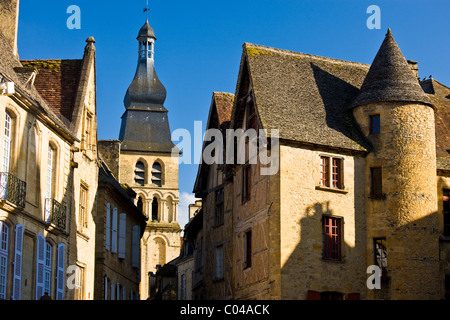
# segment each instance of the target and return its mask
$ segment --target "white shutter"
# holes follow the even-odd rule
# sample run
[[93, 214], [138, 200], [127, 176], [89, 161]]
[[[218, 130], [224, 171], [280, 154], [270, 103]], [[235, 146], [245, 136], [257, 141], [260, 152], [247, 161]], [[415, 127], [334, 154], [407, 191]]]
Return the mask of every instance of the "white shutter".
[[44, 273], [45, 251], [45, 244], [46, 244], [44, 236], [40, 233], [38, 233], [37, 246], [37, 251], [36, 280], [36, 292], [35, 299], [38, 300], [43, 296], [44, 292]]
[[140, 227], [139, 225], [135, 225], [132, 229], [132, 267], [134, 268], [138, 268], [139, 266], [140, 252]]
[[110, 203], [107, 203], [106, 214], [106, 250], [108, 250], [109, 252], [111, 245], [111, 218], [110, 207], [111, 207]]
[[126, 213], [122, 213], [120, 214], [119, 223], [119, 244], [118, 257], [121, 259], [125, 259], [126, 239]]
[[113, 280], [111, 280], [111, 296], [110, 300], [115, 300], [115, 293], [114, 295], [115, 284]]
[[111, 252], [116, 253], [117, 253], [117, 235], [118, 217], [118, 210], [115, 206], [115, 208], [113, 208], [112, 222], [112, 239], [111, 243], [112, 245]]
[[21, 300], [21, 279], [22, 261], [23, 245], [23, 241], [24, 225], [16, 225], [15, 234], [15, 250], [14, 267], [14, 271], [13, 294], [13, 300]]
[[122, 300], [126, 300], [126, 287], [124, 287], [126, 286], [122, 287]]
[[121, 294], [120, 289], [120, 285], [121, 284], [117, 283], [116, 293], [117, 297], [116, 300], [120, 300], [120, 292]]
[[106, 301], [108, 297], [108, 278], [109, 277], [105, 276], [104, 281], [104, 300]]
[[8, 275], [7, 276], [8, 262], [8, 256], [9, 230], [8, 226], [4, 223], [0, 221], [0, 300], [6, 300], [6, 291]]
[[65, 245], [66, 244], [62, 243], [58, 245], [57, 252], [57, 269], [56, 290], [56, 300], [63, 300], [64, 298], [64, 275], [65, 265], [64, 261], [65, 251]]

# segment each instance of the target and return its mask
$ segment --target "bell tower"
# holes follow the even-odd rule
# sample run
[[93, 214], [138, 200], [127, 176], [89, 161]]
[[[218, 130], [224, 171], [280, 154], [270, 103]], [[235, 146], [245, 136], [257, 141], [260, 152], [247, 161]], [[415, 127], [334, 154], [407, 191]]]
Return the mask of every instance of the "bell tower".
[[136, 72], [133, 80], [126, 93], [124, 100], [125, 112], [123, 116], [119, 138], [121, 142], [119, 179], [121, 183], [129, 185], [137, 194], [136, 204], [142, 209], [148, 219], [147, 226], [141, 241], [141, 299], [147, 299], [149, 295], [149, 272], [156, 272], [156, 266], [165, 264], [178, 256], [180, 252], [181, 244], [177, 207], [179, 201], [178, 176], [178, 163], [179, 151], [172, 142], [168, 118], [168, 110], [164, 107], [167, 91], [156, 74], [155, 67], [155, 33], [147, 20], [138, 33], [138, 59]]

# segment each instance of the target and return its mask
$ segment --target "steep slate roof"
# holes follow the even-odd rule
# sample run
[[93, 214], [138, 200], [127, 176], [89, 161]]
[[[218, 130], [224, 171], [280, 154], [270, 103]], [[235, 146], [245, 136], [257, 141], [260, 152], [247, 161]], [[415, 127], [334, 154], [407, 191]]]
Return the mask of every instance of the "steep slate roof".
[[450, 170], [450, 88], [433, 79], [429, 79], [421, 82], [421, 86], [428, 95], [431, 101], [436, 107], [436, 111], [435, 115], [436, 119], [436, 150], [438, 169]]
[[47, 101], [54, 112], [59, 113], [70, 121], [72, 120], [73, 111], [82, 69], [83, 60], [79, 59], [75, 60], [52, 60], [21, 60], [22, 64], [26, 67], [31, 67], [36, 68], [39, 72], [34, 83], [36, 88], [43, 98]]
[[384, 102], [419, 102], [432, 105], [430, 100], [421, 87], [411, 68], [394, 39], [389, 28], [389, 30], [374, 60], [358, 95], [354, 102], [352, 103], [352, 107], [364, 105], [371, 103]]
[[229, 128], [229, 127], [234, 100], [234, 94], [223, 92], [213, 92], [213, 98], [215, 102], [216, 110], [219, 124], [219, 128], [225, 130]]
[[[258, 113], [264, 129], [279, 129], [280, 139], [288, 140], [365, 152], [370, 146], [362, 135], [352, 114], [348, 107], [357, 95], [369, 69], [369, 65], [317, 56], [245, 43], [243, 64], [247, 60]], [[245, 66], [241, 66], [241, 72]]]
[[58, 112], [53, 111], [44, 98], [39, 93], [35, 86], [31, 86], [27, 81], [31, 72], [23, 70], [23, 66], [18, 58], [13, 54], [13, 50], [0, 29], [0, 73], [15, 83], [15, 87], [16, 91], [25, 96], [31, 102], [52, 121], [54, 125], [63, 131], [66, 135], [71, 137], [71, 139], [76, 139], [71, 132], [71, 123], [66, 119]]

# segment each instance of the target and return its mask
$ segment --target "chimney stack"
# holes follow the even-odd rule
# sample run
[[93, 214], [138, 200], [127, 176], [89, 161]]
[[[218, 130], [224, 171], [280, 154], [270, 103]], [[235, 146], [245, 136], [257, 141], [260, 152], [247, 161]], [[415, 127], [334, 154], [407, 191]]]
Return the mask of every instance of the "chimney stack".
[[419, 69], [418, 66], [418, 62], [416, 61], [411, 60], [407, 60], [408, 63], [412, 71], [413, 71], [416, 78], [419, 78], [418, 73]]
[[19, 0], [0, 0], [0, 29], [8, 41], [15, 55], [18, 55], [17, 48], [18, 19], [19, 17]]

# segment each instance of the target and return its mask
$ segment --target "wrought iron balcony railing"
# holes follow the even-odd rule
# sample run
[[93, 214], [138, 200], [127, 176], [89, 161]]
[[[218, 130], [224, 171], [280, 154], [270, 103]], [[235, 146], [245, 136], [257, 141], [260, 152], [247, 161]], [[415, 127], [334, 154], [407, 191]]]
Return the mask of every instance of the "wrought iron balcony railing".
[[65, 230], [66, 226], [66, 206], [63, 205], [54, 199], [47, 198], [46, 200], [45, 198], [45, 213], [44, 218], [47, 223], [51, 223], [55, 225], [59, 228]]
[[20, 208], [25, 208], [26, 188], [26, 182], [22, 181], [13, 175], [9, 173], [0, 173], [0, 200], [6, 200], [14, 204]]

